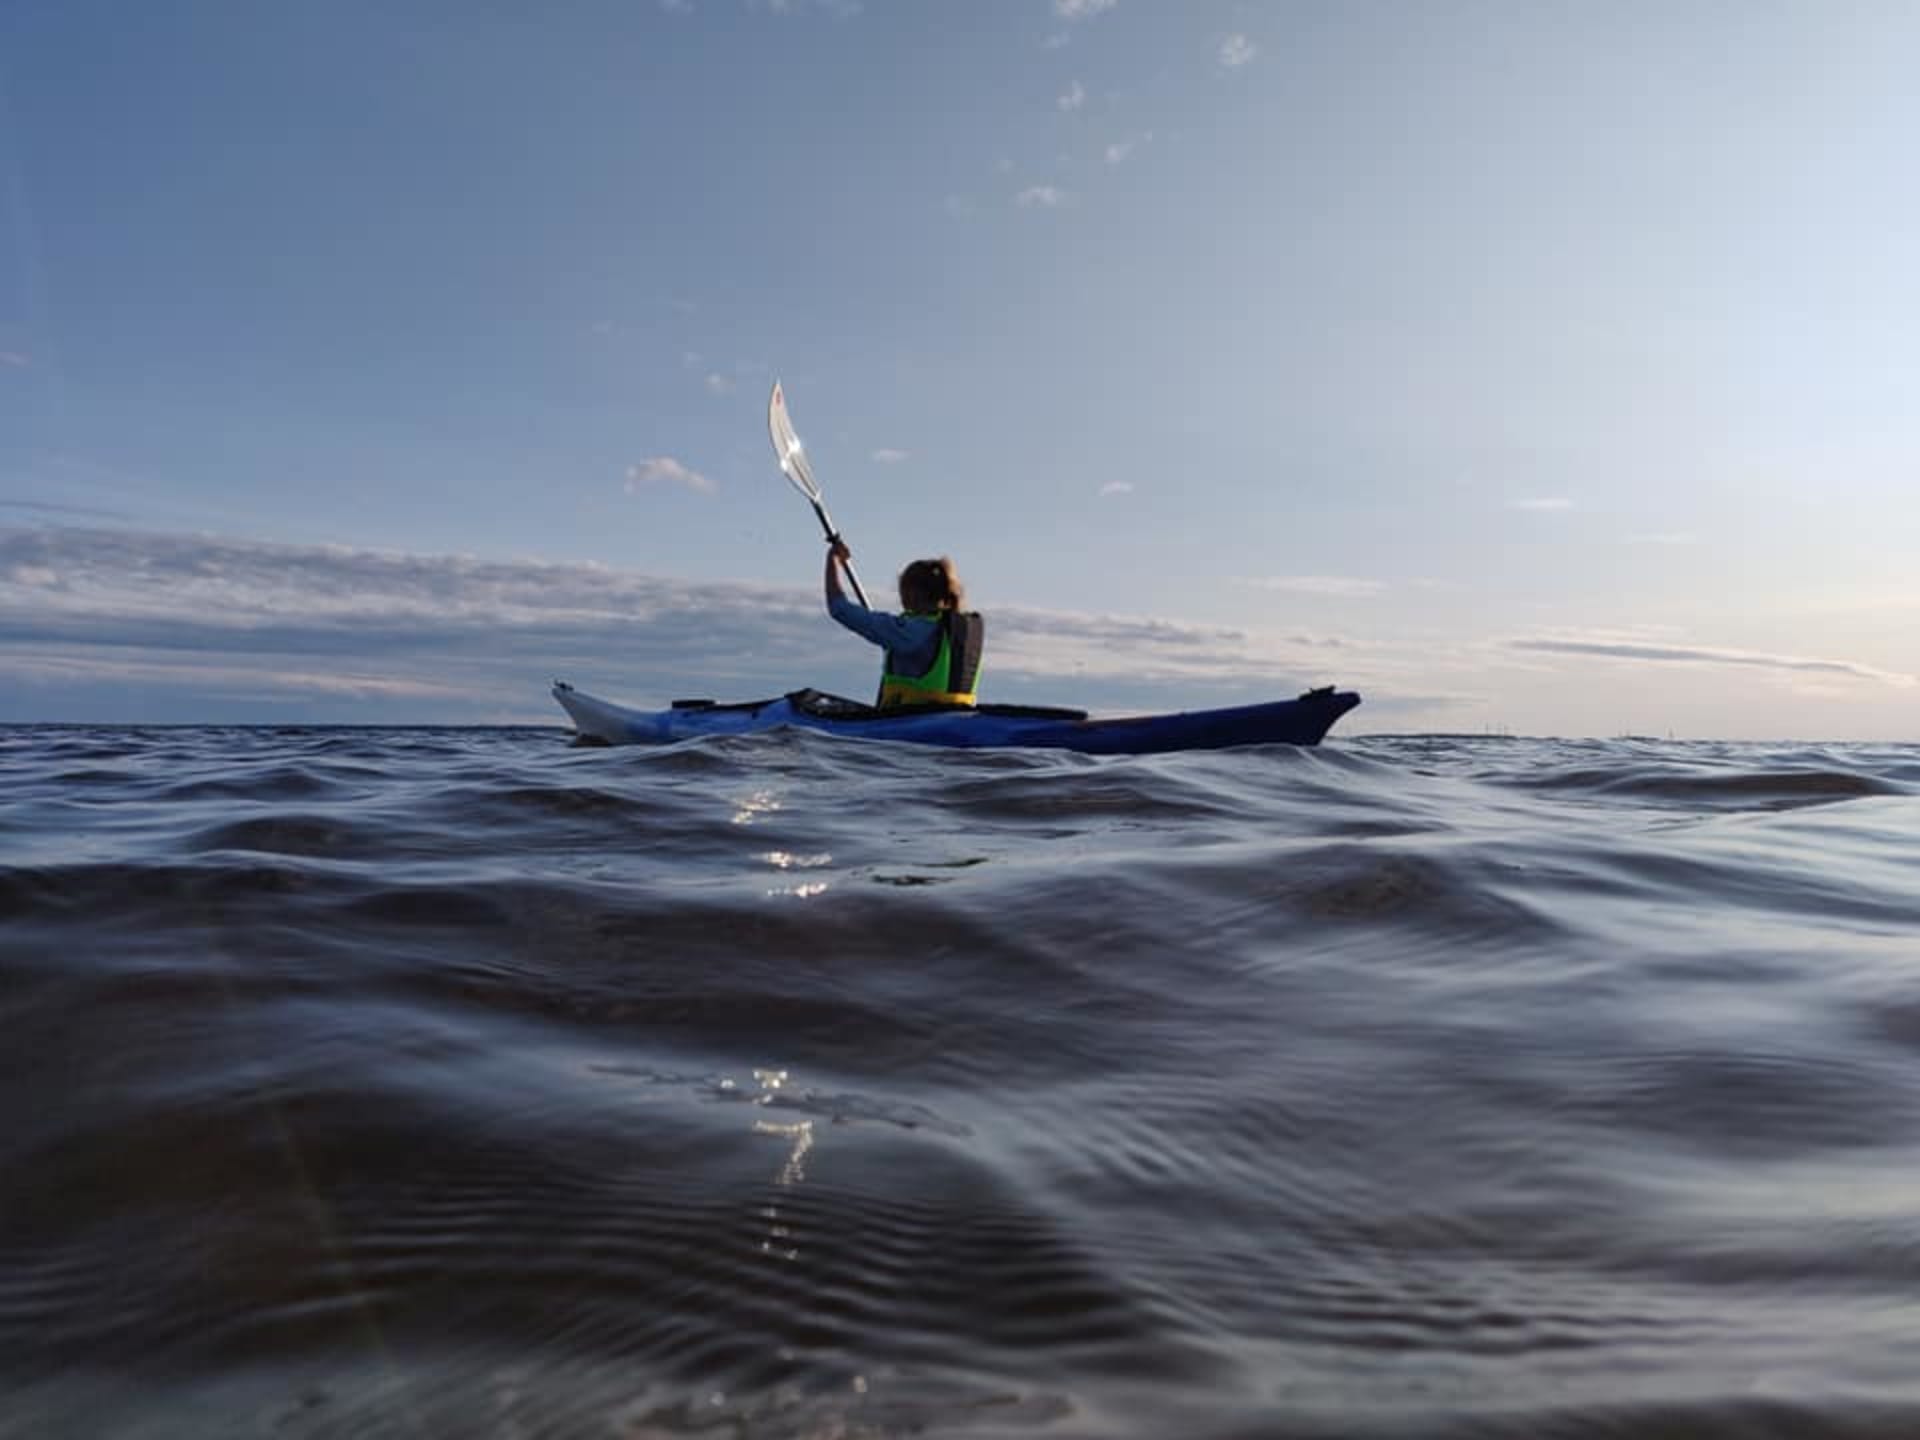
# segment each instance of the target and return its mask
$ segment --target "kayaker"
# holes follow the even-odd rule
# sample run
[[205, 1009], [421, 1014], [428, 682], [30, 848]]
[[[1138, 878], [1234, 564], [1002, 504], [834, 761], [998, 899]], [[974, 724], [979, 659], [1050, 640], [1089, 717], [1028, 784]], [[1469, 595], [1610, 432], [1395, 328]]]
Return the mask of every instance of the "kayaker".
[[984, 621], [977, 613], [963, 610], [964, 590], [948, 557], [914, 560], [901, 571], [898, 582], [902, 613], [897, 615], [870, 609], [844, 593], [839, 570], [852, 556], [837, 536], [830, 543], [824, 579], [827, 610], [836, 621], [885, 651], [878, 705], [883, 708], [906, 705], [973, 705], [983, 645]]

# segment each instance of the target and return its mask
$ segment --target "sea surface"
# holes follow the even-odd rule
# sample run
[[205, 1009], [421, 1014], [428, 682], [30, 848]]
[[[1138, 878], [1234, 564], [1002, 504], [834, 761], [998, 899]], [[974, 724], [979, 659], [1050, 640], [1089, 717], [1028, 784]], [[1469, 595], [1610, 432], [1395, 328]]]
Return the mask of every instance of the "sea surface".
[[793, 733], [619, 750], [571, 748], [562, 730], [0, 728], [0, 1437], [211, 1437], [1126, 1437], [1792, 1437], [1920, 1437], [1920, 746], [1685, 743], [1409, 736], [1147, 758], [949, 752]]

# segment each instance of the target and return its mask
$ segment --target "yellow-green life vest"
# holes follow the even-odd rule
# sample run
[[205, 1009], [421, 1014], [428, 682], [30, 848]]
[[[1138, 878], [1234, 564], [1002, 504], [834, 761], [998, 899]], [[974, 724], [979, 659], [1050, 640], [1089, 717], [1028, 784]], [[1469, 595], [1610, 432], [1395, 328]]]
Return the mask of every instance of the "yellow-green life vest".
[[907, 612], [914, 617], [939, 622], [939, 640], [933, 661], [925, 672], [916, 676], [899, 672], [893, 652], [887, 652], [878, 703], [882, 708], [904, 705], [975, 705], [975, 689], [983, 651], [984, 621], [978, 613], [949, 611]]

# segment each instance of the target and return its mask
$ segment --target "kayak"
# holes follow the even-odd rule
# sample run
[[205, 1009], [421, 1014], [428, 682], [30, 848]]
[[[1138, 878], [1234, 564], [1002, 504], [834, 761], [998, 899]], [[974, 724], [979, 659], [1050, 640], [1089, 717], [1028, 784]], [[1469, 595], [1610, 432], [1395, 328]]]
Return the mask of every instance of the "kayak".
[[1012, 705], [893, 707], [885, 710], [807, 688], [768, 700], [735, 703], [680, 699], [667, 710], [637, 711], [585, 694], [558, 680], [551, 692], [573, 722], [580, 742], [592, 744], [659, 744], [712, 735], [737, 735], [787, 726], [865, 739], [879, 739], [958, 748], [1025, 747], [1064, 749], [1094, 754], [1141, 754], [1259, 744], [1316, 745], [1340, 717], [1361, 703], [1358, 694], [1318, 688], [1295, 699], [1234, 707], [1121, 718], [1092, 719], [1082, 710]]

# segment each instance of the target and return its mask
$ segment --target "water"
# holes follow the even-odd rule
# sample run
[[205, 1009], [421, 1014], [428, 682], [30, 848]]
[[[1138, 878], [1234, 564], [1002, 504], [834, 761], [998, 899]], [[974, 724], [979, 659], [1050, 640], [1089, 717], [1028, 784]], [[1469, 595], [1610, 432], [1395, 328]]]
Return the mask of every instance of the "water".
[[795, 734], [617, 751], [568, 749], [560, 732], [13, 728], [0, 747], [0, 1435], [10, 1437], [700, 1437], [1915, 1436], [1920, 1405], [1920, 747], [1595, 743], [1407, 737], [1139, 759], [932, 751]]

